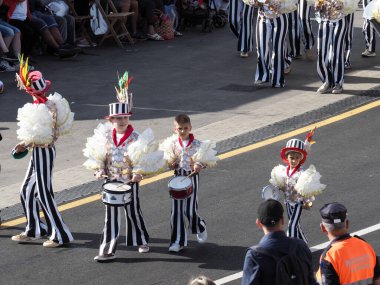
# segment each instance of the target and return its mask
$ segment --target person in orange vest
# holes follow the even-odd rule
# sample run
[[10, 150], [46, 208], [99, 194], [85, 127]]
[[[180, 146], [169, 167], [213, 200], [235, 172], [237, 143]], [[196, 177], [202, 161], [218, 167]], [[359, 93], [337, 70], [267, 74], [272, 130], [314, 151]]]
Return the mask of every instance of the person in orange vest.
[[351, 236], [348, 231], [349, 221], [347, 218], [347, 210], [345, 206], [336, 202], [325, 204], [320, 210], [320, 214], [322, 219], [320, 226], [323, 233], [327, 234], [330, 243], [321, 255], [319, 269], [317, 273], [317, 279], [321, 285], [355, 284], [362, 285], [369, 284], [380, 285], [380, 269], [379, 260], [370, 244], [357, 236]]

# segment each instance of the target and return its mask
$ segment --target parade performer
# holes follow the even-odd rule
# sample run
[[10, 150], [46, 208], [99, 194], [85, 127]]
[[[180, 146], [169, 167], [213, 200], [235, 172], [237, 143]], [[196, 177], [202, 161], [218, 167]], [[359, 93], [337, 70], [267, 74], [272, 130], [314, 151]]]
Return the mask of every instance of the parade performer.
[[343, 10], [344, 6], [342, 0], [315, 0], [314, 4], [316, 14], [316, 18], [319, 24], [318, 33], [318, 49], [317, 72], [323, 84], [317, 91], [318, 93], [322, 94], [330, 92], [334, 94], [339, 94], [343, 92], [344, 74], [344, 40], [347, 32], [345, 16]]
[[[18, 235], [12, 236], [12, 240], [18, 242], [27, 242], [33, 240], [39, 239], [47, 235], [51, 235], [49, 239], [42, 244], [46, 247], [58, 247], [70, 243], [73, 239], [71, 232], [63, 220], [56, 204], [52, 187], [52, 174], [54, 162], [56, 154], [55, 143], [58, 137], [68, 133], [72, 126], [74, 116], [66, 99], [56, 92], [52, 95], [46, 97], [46, 92], [50, 89], [51, 81], [45, 80], [40, 71], [29, 72], [28, 65], [28, 58], [25, 62], [21, 56], [20, 61], [20, 73], [16, 77], [20, 90], [24, 90], [33, 97], [34, 103], [28, 103], [18, 110], [18, 115], [17, 117], [19, 129], [17, 131], [18, 138], [21, 142], [16, 145], [12, 152], [14, 158], [21, 158], [31, 151], [32, 155], [20, 193], [22, 205], [26, 216], [27, 222], [25, 231]], [[46, 224], [41, 221], [39, 215], [39, 206], [40, 204], [46, 220]]]
[[288, 225], [287, 234], [289, 237], [293, 237], [301, 239], [307, 242], [306, 237], [300, 226], [300, 220], [303, 209], [310, 209], [315, 198], [315, 196], [321, 193], [325, 189], [326, 185], [320, 183], [320, 179], [321, 175], [317, 172], [314, 165], [310, 165], [308, 169], [304, 170], [302, 166], [306, 159], [311, 144], [314, 131], [308, 133], [305, 143], [298, 139], [292, 139], [287, 142], [286, 147], [282, 149], [280, 153], [283, 161], [287, 165], [278, 165], [272, 169], [270, 183], [284, 193], [286, 207], [289, 220]]
[[109, 104], [109, 114], [108, 118], [109, 122], [104, 123], [100, 123], [94, 131], [94, 135], [87, 139], [86, 147], [83, 151], [85, 156], [88, 158], [84, 165], [87, 169], [95, 171], [95, 175], [97, 179], [102, 179], [106, 178], [106, 182], [121, 182], [121, 185], [129, 185], [132, 191], [130, 202], [119, 207], [105, 202], [105, 222], [100, 246], [99, 253], [94, 259], [99, 262], [115, 259], [116, 245], [120, 233], [121, 223], [121, 209], [124, 209], [126, 218], [126, 246], [138, 246], [139, 253], [145, 253], [149, 251], [149, 235], [144, 220], [140, 206], [139, 195], [139, 182], [143, 179], [143, 175], [151, 175], [164, 168], [163, 152], [157, 151], [158, 145], [154, 140], [152, 129], [148, 129], [141, 134], [135, 131], [133, 127], [130, 123], [130, 119], [132, 106], [132, 94], [127, 91], [132, 78], [128, 76], [128, 72], [125, 72], [123, 77], [119, 78], [119, 88], [116, 88], [118, 102]]
[[175, 134], [167, 138], [160, 144], [160, 148], [164, 153], [164, 158], [170, 169], [174, 170], [174, 178], [181, 176], [179, 183], [180, 184], [187, 179], [191, 179], [190, 184], [192, 191], [187, 197], [181, 197], [184, 199], [177, 199], [172, 196], [171, 203], [171, 237], [169, 251], [174, 252], [180, 252], [187, 244], [187, 230], [185, 218], [187, 218], [190, 230], [192, 234], [197, 234], [197, 239], [200, 244], [206, 242], [207, 238], [206, 222], [198, 215], [199, 172], [204, 168], [215, 166], [218, 159], [216, 156], [215, 144], [209, 141], [198, 141], [191, 132], [192, 128], [190, 118], [184, 114], [180, 114], [175, 117], [174, 122], [174, 130]]
[[[363, 0], [364, 13], [364, 17], [363, 32], [365, 39], [365, 45], [366, 49], [362, 53], [362, 57], [375, 57], [376, 55], [375, 51], [376, 45], [376, 35], [375, 30], [380, 37], [380, 0]], [[367, 6], [371, 6], [368, 9]]]

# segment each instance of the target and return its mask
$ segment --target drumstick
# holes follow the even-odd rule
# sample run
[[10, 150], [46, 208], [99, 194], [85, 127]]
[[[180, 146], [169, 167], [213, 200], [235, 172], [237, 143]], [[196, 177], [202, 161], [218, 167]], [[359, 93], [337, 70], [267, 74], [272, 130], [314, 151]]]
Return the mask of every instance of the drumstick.
[[192, 172], [187, 176], [180, 180], [182, 181], [179, 182], [183, 182], [186, 178], [189, 178], [197, 172], [194, 171]]

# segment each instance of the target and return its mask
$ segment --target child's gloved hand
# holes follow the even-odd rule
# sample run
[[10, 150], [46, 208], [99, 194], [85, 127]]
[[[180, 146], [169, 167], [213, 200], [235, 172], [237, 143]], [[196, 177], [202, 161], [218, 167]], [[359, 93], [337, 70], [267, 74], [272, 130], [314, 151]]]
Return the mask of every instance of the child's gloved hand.
[[21, 142], [15, 146], [14, 149], [16, 153], [24, 152], [26, 149], [25, 143], [23, 142]]
[[193, 172], [198, 173], [205, 167], [203, 165], [199, 163], [195, 163], [193, 167]]

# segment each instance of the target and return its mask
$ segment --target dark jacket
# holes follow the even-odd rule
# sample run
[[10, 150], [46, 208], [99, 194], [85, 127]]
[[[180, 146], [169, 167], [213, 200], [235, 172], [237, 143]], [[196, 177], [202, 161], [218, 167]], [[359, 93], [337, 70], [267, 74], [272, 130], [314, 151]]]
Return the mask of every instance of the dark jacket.
[[[242, 285], [271, 285], [275, 284], [276, 261], [272, 257], [249, 249], [246, 254], [243, 270]], [[312, 256], [310, 251], [305, 242], [299, 239], [291, 238], [287, 237], [284, 231], [277, 231], [265, 235], [258, 244], [258, 247], [264, 249], [268, 250], [274, 254], [279, 256], [288, 255], [291, 243], [297, 243], [297, 253], [300, 259], [303, 260], [309, 269], [308, 275], [309, 277], [309, 283], [307, 284], [313, 285], [317, 284], [312, 267]]]

